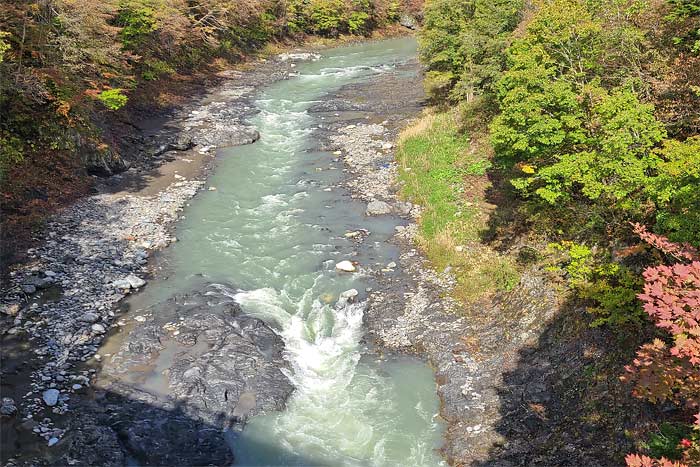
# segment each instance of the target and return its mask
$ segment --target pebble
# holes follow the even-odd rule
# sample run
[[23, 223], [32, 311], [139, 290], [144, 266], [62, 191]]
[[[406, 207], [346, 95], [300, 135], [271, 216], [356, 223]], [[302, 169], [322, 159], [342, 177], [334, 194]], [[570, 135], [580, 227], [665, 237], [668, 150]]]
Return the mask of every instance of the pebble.
[[128, 275], [125, 280], [129, 282], [130, 286], [135, 289], [137, 289], [145, 285], [146, 281], [134, 275]]
[[348, 272], [355, 272], [356, 268], [351, 261], [345, 260], [340, 262], [335, 265], [335, 268], [341, 271]]
[[48, 389], [42, 394], [42, 398], [46, 405], [51, 407], [57, 404], [60, 393], [57, 389]]
[[55, 437], [51, 437], [48, 441], [48, 447], [52, 447], [53, 446], [59, 442], [59, 438]]
[[104, 334], [106, 331], [105, 327], [102, 325], [98, 323], [99, 324], [93, 324], [91, 327], [92, 331], [97, 334]]
[[90, 323], [94, 323], [98, 321], [99, 320], [99, 316], [95, 313], [89, 312], [87, 312], [77, 319], [81, 322]]

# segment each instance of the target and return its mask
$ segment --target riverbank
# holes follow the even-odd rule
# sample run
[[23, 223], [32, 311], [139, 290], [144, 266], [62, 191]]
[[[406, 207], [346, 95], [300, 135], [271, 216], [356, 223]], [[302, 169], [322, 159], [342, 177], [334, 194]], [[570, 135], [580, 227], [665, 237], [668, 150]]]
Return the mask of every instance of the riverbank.
[[230, 71], [218, 74], [221, 84], [171, 114], [165, 125], [156, 125], [149, 131], [150, 122], [144, 122], [145, 134], [155, 152], [139, 166], [109, 178], [96, 180], [98, 193], [63, 210], [49, 221], [37, 247], [27, 250], [28, 261], [12, 269], [2, 300], [3, 406], [11, 417], [2, 417], [3, 463], [17, 453], [42, 452], [31, 434], [40, 435], [49, 446], [58, 443], [66, 433], [57, 424], [87, 389], [94, 368], [83, 367], [85, 362], [95, 363], [94, 354], [112, 326], [119, 326], [115, 307], [123, 298], [143, 287], [157, 272], [152, 269], [151, 255], [176, 240], [171, 229], [188, 200], [205, 188], [205, 177], [214, 164], [217, 148], [250, 143], [258, 138], [257, 132], [241, 122], [253, 112], [248, 100], [260, 88], [290, 76], [299, 60], [310, 60], [317, 56], [311, 52], [291, 52], [259, 61], [250, 71]]

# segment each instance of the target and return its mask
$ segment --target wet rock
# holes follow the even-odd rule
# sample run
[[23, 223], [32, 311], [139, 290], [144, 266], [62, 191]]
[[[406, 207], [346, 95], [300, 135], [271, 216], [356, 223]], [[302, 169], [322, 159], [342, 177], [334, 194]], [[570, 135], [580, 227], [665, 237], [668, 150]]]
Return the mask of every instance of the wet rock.
[[341, 309], [349, 303], [354, 302], [359, 293], [356, 289], [350, 289], [341, 293], [338, 300], [336, 304], [336, 309]]
[[99, 320], [99, 316], [95, 313], [89, 312], [87, 312], [77, 319], [81, 322], [87, 323], [91, 324], [96, 322]]
[[169, 142], [166, 150], [173, 151], [185, 151], [191, 149], [195, 144], [191, 135], [181, 133], [177, 135], [174, 141]]
[[42, 398], [45, 404], [50, 407], [55, 406], [58, 402], [59, 397], [60, 393], [59, 390], [51, 388], [47, 390], [42, 394]]
[[53, 437], [51, 437], [48, 441], [47, 445], [49, 446], [47, 447], [51, 447], [55, 445], [59, 442], [59, 438]]
[[105, 327], [103, 325], [99, 324], [94, 324], [91, 326], [91, 330], [96, 334], [104, 334], [106, 331]]
[[2, 313], [8, 316], [16, 316], [19, 312], [21, 308], [20, 304], [18, 303], [12, 303], [10, 304], [6, 304], [1, 306], [0, 310]]
[[[165, 349], [177, 349], [168, 369], [168, 393], [175, 398], [188, 400], [183, 412], [196, 420], [203, 420], [213, 425], [223, 428], [232, 424], [241, 424], [250, 416], [263, 412], [283, 409], [285, 402], [293, 387], [282, 371], [288, 366], [282, 355], [283, 343], [280, 337], [261, 320], [245, 315], [231, 297], [235, 292], [222, 286], [212, 286], [205, 291], [176, 296], [153, 307], [147, 322], [133, 330], [125, 339], [119, 351], [105, 367], [104, 372], [116, 375], [124, 373], [134, 366], [151, 362]], [[253, 394], [255, 402], [242, 412], [239, 400], [243, 393]], [[177, 322], [177, 333], [171, 333], [173, 322]]]
[[131, 288], [131, 284], [129, 280], [127, 279], [120, 279], [113, 282], [112, 285], [115, 289], [125, 290], [129, 290]]
[[384, 215], [391, 214], [392, 210], [391, 206], [387, 203], [382, 201], [377, 200], [373, 200], [368, 203], [366, 210], [366, 215], [369, 216]]
[[49, 277], [29, 276], [24, 280], [22, 284], [22, 288], [32, 286], [36, 289], [45, 289], [49, 287], [54, 283], [53, 279]]
[[340, 262], [335, 265], [335, 268], [341, 271], [348, 272], [355, 272], [356, 268], [354, 264], [350, 261], [346, 260]]

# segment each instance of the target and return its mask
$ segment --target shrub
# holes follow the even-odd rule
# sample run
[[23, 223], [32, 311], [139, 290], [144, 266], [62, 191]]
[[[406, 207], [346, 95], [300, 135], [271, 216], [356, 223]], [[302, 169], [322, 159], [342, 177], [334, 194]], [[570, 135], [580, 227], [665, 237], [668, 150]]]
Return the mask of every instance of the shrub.
[[594, 327], [606, 325], [616, 329], [630, 325], [640, 325], [645, 319], [645, 315], [637, 299], [637, 295], [641, 289], [642, 281], [639, 277], [623, 265], [611, 262], [607, 255], [597, 257], [589, 247], [569, 241], [565, 241], [558, 244], [550, 244], [550, 249], [565, 253], [566, 257], [563, 262], [569, 284], [580, 298], [594, 303], [586, 309], [596, 317], [590, 325]]
[[144, 71], [142, 71], [141, 75], [144, 80], [151, 81], [159, 79], [162, 75], [170, 75], [175, 73], [175, 69], [166, 62], [161, 60], [154, 59], [152, 60], [148, 60], [144, 63], [145, 67]]
[[657, 209], [656, 218], [656, 229], [665, 234], [672, 240], [678, 242], [688, 242], [700, 247], [700, 137], [694, 137], [682, 142], [669, 139], [657, 153], [661, 160], [657, 168], [657, 176], [653, 177], [647, 187], [648, 194], [654, 200]]
[[[632, 364], [626, 367], [627, 374], [621, 378], [634, 384], [634, 396], [654, 402], [669, 401], [679, 406], [697, 413], [700, 407], [700, 254], [690, 246], [670, 242], [667, 238], [649, 233], [643, 226], [636, 224], [635, 231], [643, 240], [657, 248], [672, 260], [672, 264], [648, 267], [644, 273], [644, 292], [637, 297], [642, 301], [644, 309], [655, 322], [656, 326], [669, 332], [671, 339], [670, 345], [658, 338], [640, 348]], [[697, 441], [687, 440], [683, 455], [684, 462], [693, 463], [700, 461], [700, 447]], [[661, 465], [665, 460], [659, 461], [631, 454], [627, 459], [628, 466]], [[700, 429], [700, 413], [696, 417], [696, 426]]]
[[123, 94], [123, 90], [115, 88], [115, 89], [106, 90], [97, 95], [98, 100], [100, 100], [108, 109], [113, 110], [118, 110], [124, 106], [125, 106], [128, 101], [128, 97]]
[[340, 32], [344, 17], [345, 10], [345, 6], [342, 0], [311, 0], [308, 5], [309, 19], [308, 23], [311, 31], [318, 34], [331, 36], [336, 35]]
[[0, 63], [2, 63], [3, 62], [5, 53], [11, 48], [10, 44], [5, 40], [10, 34], [6, 32], [0, 31]]
[[156, 11], [149, 1], [145, 0], [123, 0], [120, 4], [119, 10], [116, 19], [116, 24], [122, 28], [119, 34], [124, 49], [136, 50], [150, 34], [157, 30], [158, 26], [156, 18]]

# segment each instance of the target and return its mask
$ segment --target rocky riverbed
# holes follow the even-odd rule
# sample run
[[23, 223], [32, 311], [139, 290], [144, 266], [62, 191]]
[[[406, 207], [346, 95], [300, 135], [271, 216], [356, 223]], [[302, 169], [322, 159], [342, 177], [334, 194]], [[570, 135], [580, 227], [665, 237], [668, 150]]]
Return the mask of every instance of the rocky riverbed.
[[[149, 256], [176, 240], [171, 228], [189, 199], [205, 188], [206, 172], [212, 167], [217, 149], [255, 142], [259, 137], [258, 131], [241, 123], [254, 110], [248, 101], [258, 88], [291, 75], [298, 61], [316, 59], [314, 53], [298, 52], [260, 61], [248, 72], [232, 71], [219, 74], [222, 84], [169, 116], [165, 125], [146, 125], [139, 139], [141, 157], [125, 172], [97, 182], [98, 194], [88, 197], [61, 212], [47, 222], [39, 247], [27, 251], [28, 261], [14, 268], [0, 298], [2, 317], [0, 324], [3, 351], [2, 412], [3, 464], [27, 463], [42, 462], [63, 464], [74, 458], [89, 466], [91, 460], [113, 459], [116, 466], [129, 456], [157, 459], [170, 446], [173, 460], [184, 454], [193, 439], [203, 440], [212, 446], [183, 459], [192, 459], [193, 465], [212, 462], [219, 466], [229, 462], [230, 452], [221, 438], [221, 421], [212, 429], [213, 417], [189, 418], [174, 405], [153, 404], [153, 397], [115, 386], [92, 393], [91, 386], [101, 358], [95, 353], [111, 329], [128, 325], [118, 319], [116, 305], [126, 296], [145, 287], [152, 272]], [[181, 377], [176, 384], [176, 394], [200, 400], [213, 413], [224, 409], [211, 403], [220, 396], [241, 420], [257, 410], [282, 407], [291, 387], [279, 370], [282, 365], [279, 340], [261, 321], [240, 316], [232, 303], [226, 313], [215, 310], [204, 301], [192, 322], [176, 323], [188, 331], [179, 333], [178, 339], [195, 339], [201, 333], [223, 357], [228, 351], [246, 356], [241, 347], [253, 346], [267, 356], [258, 368], [253, 366], [250, 374], [236, 378], [271, 394], [267, 398], [247, 389], [225, 387], [206, 395], [196, 386], [202, 375], [216, 380], [215, 371], [226, 371], [226, 367], [215, 369], [207, 356], [191, 355], [181, 362]], [[177, 421], [189, 420], [181, 430], [161, 431], [160, 448], [134, 440], [157, 432], [156, 419], [169, 412]], [[122, 424], [128, 422], [131, 413], [144, 423], [141, 435], [130, 429], [126, 446], [117, 442]], [[120, 352], [148, 360], [148, 349], [139, 346], [137, 342]], [[44, 446], [60, 451], [59, 458], [41, 448], [35, 437], [43, 438]], [[270, 391], [266, 379], [279, 379], [278, 392]], [[139, 327], [139, 333], [156, 331], [152, 321]], [[195, 293], [184, 301], [203, 300]], [[110, 407], [125, 406], [118, 413], [110, 412]], [[209, 366], [200, 364], [198, 358], [205, 358]], [[30, 460], [33, 454], [44, 460]], [[254, 384], [256, 374], [263, 379]], [[158, 435], [148, 442], [158, 443]]]

